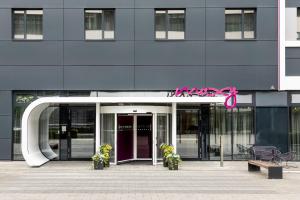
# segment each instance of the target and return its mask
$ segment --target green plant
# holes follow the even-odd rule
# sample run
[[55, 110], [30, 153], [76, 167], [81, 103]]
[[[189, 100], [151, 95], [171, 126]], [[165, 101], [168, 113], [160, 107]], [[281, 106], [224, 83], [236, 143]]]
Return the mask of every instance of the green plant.
[[104, 144], [100, 146], [99, 150], [102, 155], [103, 155], [103, 159], [104, 165], [105, 167], [109, 167], [110, 161], [110, 153], [112, 149], [112, 146], [108, 144]]
[[160, 149], [163, 153], [164, 150], [168, 145], [165, 143], [161, 143], [160, 148]]
[[168, 163], [169, 170], [178, 170], [178, 165], [180, 161], [181, 163], [181, 160], [180, 155], [173, 153], [172, 153], [168, 155], [166, 159], [167, 159]]
[[91, 157], [94, 162], [98, 164], [99, 162], [103, 162], [104, 161], [104, 157], [101, 153], [97, 153], [95, 154]]
[[166, 158], [168, 155], [173, 153], [174, 151], [174, 147], [170, 145], [168, 145], [164, 148], [163, 152], [163, 156]]

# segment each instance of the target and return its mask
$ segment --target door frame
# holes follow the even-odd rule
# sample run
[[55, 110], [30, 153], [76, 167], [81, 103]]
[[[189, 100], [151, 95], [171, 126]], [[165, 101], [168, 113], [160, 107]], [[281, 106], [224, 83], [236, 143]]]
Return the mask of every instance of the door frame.
[[[118, 114], [131, 114], [135, 116], [142, 115], [152, 115], [152, 164], [155, 165], [158, 163], [157, 160], [157, 150], [158, 146], [157, 141], [157, 114], [172, 114], [172, 105], [160, 106], [141, 105], [134, 106], [128, 105], [130, 106], [103, 106], [103, 104], [100, 108], [100, 114], [114, 114], [115, 116], [115, 127], [114, 134], [115, 146], [114, 144], [115, 150], [115, 159], [113, 163], [111, 164], [115, 164], [122, 163], [117, 161], [117, 125], [118, 121], [117, 120]], [[134, 141], [134, 159], [128, 160], [125, 161], [138, 160], [146, 160], [144, 159], [137, 159], [136, 154], [136, 141]], [[136, 132], [137, 124], [134, 124], [134, 132]], [[134, 123], [136, 123], [136, 117], [134, 117]], [[134, 134], [134, 140], [136, 140], [136, 134]], [[167, 133], [167, 137], [169, 137], [169, 133]], [[167, 139], [170, 140], [170, 138]]]

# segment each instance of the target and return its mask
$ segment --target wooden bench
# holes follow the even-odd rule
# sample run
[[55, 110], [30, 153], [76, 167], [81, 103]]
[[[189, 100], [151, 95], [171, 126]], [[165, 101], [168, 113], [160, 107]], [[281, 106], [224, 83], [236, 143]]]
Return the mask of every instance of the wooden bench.
[[268, 179], [282, 179], [283, 177], [283, 171], [282, 166], [278, 165], [274, 163], [264, 161], [256, 160], [249, 160], [248, 163], [248, 171], [251, 172], [256, 171], [260, 171], [260, 167], [266, 168], [268, 171]]

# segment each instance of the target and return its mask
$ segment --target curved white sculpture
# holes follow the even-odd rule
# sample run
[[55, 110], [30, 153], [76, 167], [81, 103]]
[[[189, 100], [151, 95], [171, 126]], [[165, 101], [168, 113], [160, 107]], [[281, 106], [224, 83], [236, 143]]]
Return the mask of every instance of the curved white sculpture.
[[[34, 101], [28, 106], [24, 112], [22, 119], [22, 135], [21, 139], [22, 151], [23, 156], [26, 162], [29, 166], [36, 167], [40, 166], [44, 164], [57, 155], [50, 149], [52, 148], [48, 145], [42, 144], [42, 149], [46, 152], [45, 155], [41, 152], [39, 141], [39, 121], [41, 113], [52, 103], [64, 103], [75, 104], [82, 103], [87, 104], [106, 103], [224, 103], [226, 97], [202, 97], [198, 98], [180, 97], [45, 97]], [[45, 139], [48, 141], [48, 138]]]

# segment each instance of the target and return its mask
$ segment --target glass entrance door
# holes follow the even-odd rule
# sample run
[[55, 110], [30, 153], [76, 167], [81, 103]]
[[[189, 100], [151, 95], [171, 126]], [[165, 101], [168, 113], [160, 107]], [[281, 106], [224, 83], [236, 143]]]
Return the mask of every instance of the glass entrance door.
[[119, 162], [131, 160], [134, 158], [134, 144], [133, 146], [134, 140], [134, 127], [133, 129], [134, 121], [134, 116], [132, 115], [118, 115], [117, 118], [117, 162]]
[[90, 159], [94, 152], [95, 130], [95, 106], [77, 106], [61, 105], [60, 108], [60, 160], [81, 160]]
[[144, 115], [137, 115], [137, 128], [136, 132], [137, 142], [137, 148], [136, 146], [137, 152], [137, 159], [148, 159], [152, 158], [152, 115], [142, 116]]

